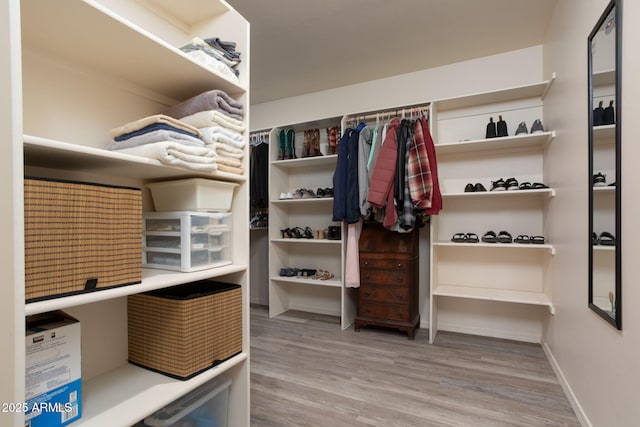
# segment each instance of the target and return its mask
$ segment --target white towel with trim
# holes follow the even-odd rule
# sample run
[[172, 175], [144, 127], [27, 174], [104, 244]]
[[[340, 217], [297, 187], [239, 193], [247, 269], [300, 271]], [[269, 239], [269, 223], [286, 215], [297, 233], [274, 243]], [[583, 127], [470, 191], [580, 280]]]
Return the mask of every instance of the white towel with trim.
[[205, 147], [188, 146], [170, 141], [162, 141], [119, 150], [120, 152], [158, 160], [164, 164], [186, 168], [199, 171], [217, 171], [217, 156], [215, 152], [209, 148]]
[[208, 110], [206, 111], [201, 111], [192, 115], [183, 117], [180, 120], [199, 129], [214, 126], [221, 126], [234, 131], [241, 133], [245, 132], [245, 126], [242, 121], [231, 117], [215, 110]]

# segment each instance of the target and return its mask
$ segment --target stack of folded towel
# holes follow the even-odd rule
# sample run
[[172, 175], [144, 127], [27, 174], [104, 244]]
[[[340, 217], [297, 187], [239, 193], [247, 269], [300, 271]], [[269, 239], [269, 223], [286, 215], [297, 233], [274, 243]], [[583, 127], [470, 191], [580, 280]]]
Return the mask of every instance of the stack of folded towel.
[[213, 38], [201, 39], [196, 37], [187, 44], [179, 48], [189, 56], [211, 69], [224, 75], [237, 83], [239, 72], [236, 67], [241, 63], [240, 53], [235, 50], [236, 45], [235, 42], [223, 41], [218, 38]]
[[165, 113], [146, 117], [126, 124], [111, 130], [110, 134], [113, 140], [106, 148], [110, 150], [156, 159], [167, 165], [178, 166], [198, 171], [220, 171], [242, 175], [244, 171], [243, 162], [245, 142], [243, 136], [245, 127], [242, 121], [244, 114], [242, 104], [231, 98], [225, 92], [218, 90], [210, 90], [168, 109]]
[[244, 169], [242, 165], [245, 143], [243, 135], [246, 127], [242, 121], [244, 114], [243, 105], [230, 97], [224, 92], [220, 90], [213, 90], [203, 93], [169, 109], [164, 113], [198, 129], [206, 146], [215, 152], [218, 170], [236, 174], [243, 174]]

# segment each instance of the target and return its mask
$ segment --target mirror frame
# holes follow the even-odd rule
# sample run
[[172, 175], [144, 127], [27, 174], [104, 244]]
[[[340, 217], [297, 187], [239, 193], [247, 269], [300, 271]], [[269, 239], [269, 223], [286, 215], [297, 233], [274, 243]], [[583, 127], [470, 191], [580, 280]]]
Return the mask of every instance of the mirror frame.
[[[588, 112], [589, 140], [589, 232], [588, 236], [589, 260], [589, 282], [588, 307], [620, 331], [622, 328], [622, 309], [621, 250], [621, 160], [621, 73], [622, 63], [621, 59], [622, 35], [622, 0], [611, 0], [588, 37], [588, 98], [589, 108]], [[616, 169], [615, 206], [615, 282], [614, 286], [615, 296], [614, 306], [615, 312], [614, 318], [609, 313], [593, 303], [593, 251], [592, 236], [594, 223], [593, 218], [594, 197], [593, 192], [594, 157], [593, 116], [593, 71], [592, 40], [615, 7], [616, 38], [615, 43], [615, 101], [616, 105], [615, 124], [615, 164]]]

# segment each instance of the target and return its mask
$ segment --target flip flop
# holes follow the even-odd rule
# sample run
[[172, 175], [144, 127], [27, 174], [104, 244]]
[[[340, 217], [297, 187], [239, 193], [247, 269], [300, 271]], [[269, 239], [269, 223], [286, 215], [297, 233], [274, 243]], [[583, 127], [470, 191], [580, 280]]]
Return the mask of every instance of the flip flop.
[[473, 233], [467, 233], [465, 237], [465, 242], [468, 243], [478, 243], [479, 241], [477, 234]]
[[549, 188], [548, 186], [542, 183], [536, 182], [535, 181], [532, 185], [532, 189], [544, 189]]
[[514, 239], [514, 243], [524, 244], [528, 244], [531, 243], [530, 237], [527, 235], [519, 235]]
[[522, 182], [519, 187], [520, 190], [528, 190], [532, 189], [532, 184], [529, 182]]
[[459, 243], [464, 243], [466, 239], [466, 237], [465, 233], [455, 233], [453, 237], [451, 239], [452, 242]]

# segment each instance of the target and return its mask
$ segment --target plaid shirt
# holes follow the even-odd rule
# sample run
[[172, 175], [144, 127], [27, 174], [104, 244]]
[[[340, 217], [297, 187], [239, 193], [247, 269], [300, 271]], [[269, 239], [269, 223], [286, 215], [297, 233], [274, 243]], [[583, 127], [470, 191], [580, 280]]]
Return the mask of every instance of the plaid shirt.
[[416, 121], [413, 131], [414, 137], [408, 153], [407, 177], [408, 185], [412, 201], [414, 205], [415, 209], [425, 209], [430, 208], [432, 204], [433, 182], [428, 154], [421, 123]]

